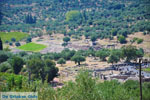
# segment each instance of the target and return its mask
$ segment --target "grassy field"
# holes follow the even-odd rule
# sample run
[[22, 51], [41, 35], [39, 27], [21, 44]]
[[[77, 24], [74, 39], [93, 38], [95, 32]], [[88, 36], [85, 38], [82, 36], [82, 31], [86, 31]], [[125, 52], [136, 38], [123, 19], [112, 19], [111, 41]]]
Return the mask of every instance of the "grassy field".
[[18, 41], [28, 36], [28, 34], [27, 33], [19, 32], [10, 32], [6, 33], [4, 32], [0, 32], [0, 36], [3, 42], [7, 41], [5, 40], [11, 41], [11, 38], [15, 38], [16, 40], [17, 41]]
[[45, 47], [46, 49], [46, 46], [41, 44], [37, 44], [32, 42], [33, 43], [28, 43], [17, 48], [25, 51], [30, 51], [37, 52], [43, 50]]
[[150, 68], [147, 68], [143, 69], [143, 71], [145, 71], [150, 72]]

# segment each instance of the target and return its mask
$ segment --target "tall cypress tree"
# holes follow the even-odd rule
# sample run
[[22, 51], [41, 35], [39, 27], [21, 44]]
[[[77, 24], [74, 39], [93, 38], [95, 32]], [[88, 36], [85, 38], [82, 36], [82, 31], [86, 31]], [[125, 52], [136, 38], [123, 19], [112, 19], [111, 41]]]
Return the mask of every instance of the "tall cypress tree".
[[0, 50], [3, 50], [3, 46], [1, 38], [0, 39]]
[[33, 18], [31, 14], [29, 14], [25, 17], [25, 21], [27, 24], [31, 24], [36, 23], [36, 17], [34, 16]]

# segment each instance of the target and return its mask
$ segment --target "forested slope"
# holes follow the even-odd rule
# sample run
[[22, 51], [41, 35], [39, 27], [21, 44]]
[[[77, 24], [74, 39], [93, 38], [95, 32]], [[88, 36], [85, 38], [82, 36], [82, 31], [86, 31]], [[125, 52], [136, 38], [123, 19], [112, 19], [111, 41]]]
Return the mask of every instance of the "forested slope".
[[[145, 5], [141, 0], [18, 0], [0, 0], [1, 9], [0, 18], [0, 23], [1, 23], [0, 27], [0, 31], [9, 31], [13, 30], [17, 31], [20, 30], [24, 32], [36, 33], [37, 31], [41, 31], [45, 29], [47, 31], [51, 31], [54, 33], [61, 33], [69, 35], [76, 34], [82, 35], [83, 34], [87, 37], [93, 35], [97, 35], [97, 37], [102, 38], [110, 38], [113, 36], [120, 34], [124, 36], [126, 36], [134, 32], [140, 32], [138, 31], [149, 33], [150, 29], [150, 22], [148, 19], [150, 15], [149, 15]], [[68, 16], [71, 20], [67, 20]], [[68, 13], [71, 11], [73, 13]]]

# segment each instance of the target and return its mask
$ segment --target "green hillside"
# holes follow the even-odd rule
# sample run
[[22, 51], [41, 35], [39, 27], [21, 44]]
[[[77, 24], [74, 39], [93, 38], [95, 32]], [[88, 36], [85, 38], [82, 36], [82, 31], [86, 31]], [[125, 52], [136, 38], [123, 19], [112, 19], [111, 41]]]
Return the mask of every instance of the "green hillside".
[[0, 32], [0, 36], [3, 42], [7, 41], [11, 41], [12, 37], [13, 38], [17, 39], [15, 40], [18, 41], [28, 36], [28, 34], [27, 33], [17, 32], [7, 32], [9, 33], [4, 32]]
[[[22, 30], [24, 32], [28, 32], [35, 33], [42, 30], [46, 29], [47, 32], [50, 31], [54, 33], [61, 33], [66, 35], [70, 35], [74, 34], [79, 35], [84, 35], [88, 37], [95, 35], [99, 38], [103, 39], [104, 38], [112, 38], [113, 36], [120, 35], [126, 36], [135, 32], [139, 32], [139, 31], [143, 32], [148, 31], [148, 35], [150, 32], [150, 24], [149, 20], [150, 16], [149, 11], [145, 5], [149, 3], [147, 0], [92, 0], [39, 0], [26, 0], [28, 1], [20, 0], [7, 0], [7, 2], [4, 0], [0, 3], [2, 5], [2, 9], [1, 11], [3, 20], [1, 20], [0, 31]], [[77, 11], [75, 13], [71, 13], [75, 11]], [[148, 2], [143, 2], [143, 1], [147, 1]]]

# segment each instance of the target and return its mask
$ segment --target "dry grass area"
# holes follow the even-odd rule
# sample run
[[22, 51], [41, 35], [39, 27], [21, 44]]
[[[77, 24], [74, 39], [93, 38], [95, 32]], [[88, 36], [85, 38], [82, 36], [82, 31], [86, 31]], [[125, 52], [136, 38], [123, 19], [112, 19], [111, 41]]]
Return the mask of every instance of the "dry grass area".
[[[79, 70], [83, 68], [86, 69], [92, 69], [90, 70], [98, 69], [102, 69], [111, 65], [106, 62], [101, 62], [98, 57], [97, 59], [96, 59], [92, 57], [87, 57], [85, 62], [83, 62], [82, 61], [81, 66], [77, 66], [73, 61], [67, 61], [62, 67], [60, 64], [56, 64], [56, 65], [59, 69], [60, 76], [59, 78], [60, 82], [68, 81], [70, 80], [74, 80], [76, 75]], [[140, 48], [142, 48], [150, 50], [150, 35], [143, 35], [143, 33], [141, 32], [137, 32], [137, 33], [129, 35], [127, 39], [127, 44], [121, 44], [117, 42], [117, 37], [114, 37], [114, 40], [105, 39], [101, 40], [99, 39], [98, 38], [97, 43], [101, 45], [105, 45], [116, 44], [117, 48], [119, 48], [123, 46], [123, 45], [127, 45], [131, 44], [130, 42], [134, 37], [139, 38], [144, 40], [143, 43], [139, 44], [135, 43], [132, 44]], [[40, 38], [39, 37], [35, 38], [32, 39], [32, 41], [39, 44], [43, 44], [47, 46], [47, 49], [44, 51], [48, 50], [53, 52], [60, 51], [64, 49], [61, 45], [63, 42], [64, 35], [62, 34], [54, 34], [51, 36], [45, 35]], [[82, 35], [81, 39], [77, 39], [71, 38], [71, 43], [74, 45], [82, 46], [87, 45], [91, 45], [91, 43], [90, 39], [85, 39], [84, 35], [83, 37]], [[105, 71], [107, 72], [103, 72], [103, 74], [108, 74], [112, 73], [109, 71]], [[112, 72], [115, 74], [116, 74], [120, 73], [117, 71]]]
[[32, 41], [35, 42], [43, 44], [48, 46], [50, 44], [48, 42], [63, 43], [63, 37], [65, 37], [61, 34], [55, 34], [51, 36], [47, 35], [45, 35], [39, 38], [40, 37], [33, 38]]
[[[107, 63], [108, 62], [104, 62], [100, 61], [97, 57], [96, 59], [92, 57], [87, 57], [85, 62], [81, 62], [81, 67], [83, 65], [84, 66], [85, 64], [86, 68], [93, 69], [104, 68], [110, 66], [108, 65], [112, 65]], [[62, 66], [59, 64], [55, 65], [59, 68], [60, 71], [63, 70], [68, 67], [73, 67], [78, 65], [76, 64], [72, 61], [66, 61], [66, 64], [63, 64]]]
[[[92, 57], [87, 57], [85, 62], [82, 62], [80, 66], [76, 66], [78, 65], [76, 64], [72, 61], [67, 61], [66, 64], [65, 63], [62, 67], [60, 64], [58, 64], [55, 66], [59, 68], [60, 77], [59, 75], [59, 81], [61, 82], [65, 82], [71, 80], [75, 81], [73, 80], [75, 80], [75, 76], [76, 76], [79, 70], [84, 69], [94, 70], [95, 69], [103, 69], [109, 66], [111, 64], [106, 63], [108, 62], [103, 62], [98, 59], [98, 58], [96, 59]], [[110, 71], [101, 72], [104, 74], [107, 75], [111, 73], [111, 71]], [[119, 72], [117, 71], [113, 71], [114, 74], [119, 74]]]
[[105, 45], [116, 44], [117, 43], [117, 39], [118, 38], [114, 37], [114, 40], [104, 39], [100, 40], [102, 39], [98, 39], [97, 42], [97, 43], [101, 45]]
[[[99, 38], [97, 41], [97, 43], [101, 45], [108, 45], [115, 44], [116, 46], [116, 48], [120, 48], [124, 45], [129, 45], [131, 44], [130, 40], [133, 40], [134, 37], [139, 38], [144, 40], [143, 43], [139, 44], [138, 45], [135, 41], [132, 45], [139, 47], [137, 48], [142, 48], [148, 50], [150, 50], [150, 35], [143, 35], [143, 33], [142, 32], [138, 32], [130, 35], [128, 35], [127, 40], [128, 42], [125, 44], [121, 44], [117, 41], [117, 37], [115, 36], [113, 40], [105, 39], [100, 40]], [[41, 37], [41, 38], [40, 40], [37, 36], [37, 38], [33, 38], [33, 40], [31, 41], [42, 44], [49, 46], [50, 46], [51, 43], [52, 44], [57, 44], [55, 45], [51, 45], [51, 46], [55, 46], [57, 47], [59, 44], [59, 48], [62, 48], [61, 44], [63, 43], [63, 39], [64, 35], [62, 34], [54, 34], [51, 36], [45, 35]], [[93, 43], [89, 40], [91, 39], [85, 39], [84, 35], [83, 37], [82, 35], [81, 39], [77, 39], [71, 38], [71, 41], [69, 41], [73, 44], [72, 45], [84, 46], [88, 46], [92, 44]], [[54, 48], [56, 48], [54, 47], [52, 47]], [[39, 40], [41, 41], [38, 41]]]
[[144, 40], [143, 43], [139, 44], [136, 43], [136, 42], [132, 44], [140, 48], [149, 49], [150, 49], [150, 35], [143, 35], [143, 33], [141, 32], [137, 32], [137, 33], [130, 35], [129, 36], [127, 40], [129, 41], [133, 39], [134, 37], [139, 38]]
[[130, 35], [128, 35], [127, 40], [128, 41], [127, 44], [121, 44], [117, 41], [117, 37], [115, 35], [114, 40], [104, 39], [100, 40], [99, 38], [97, 41], [99, 44], [104, 45], [116, 44], [117, 46], [117, 48], [119, 48], [123, 46], [124, 45], [130, 45], [131, 44], [130, 40], [134, 40], [132, 39], [136, 37], [137, 38], [143, 39], [144, 40], [143, 43], [139, 44], [138, 45], [135, 41], [132, 45], [133, 45], [139, 48], [148, 49], [150, 50], [150, 35], [143, 35], [143, 33], [142, 32], [138, 32]]

